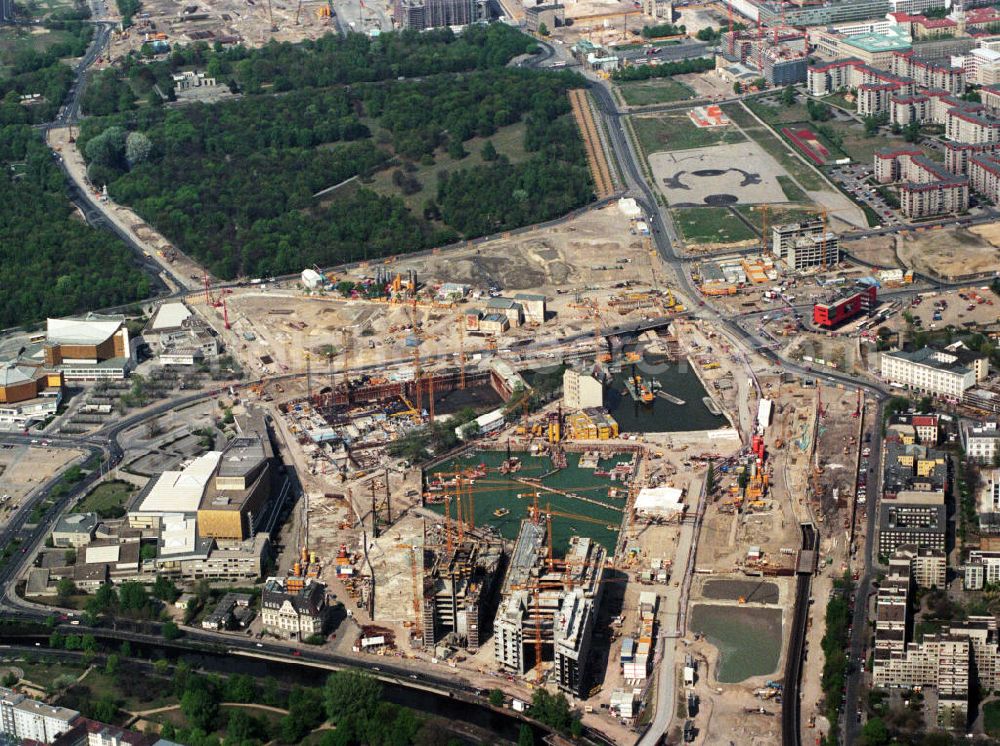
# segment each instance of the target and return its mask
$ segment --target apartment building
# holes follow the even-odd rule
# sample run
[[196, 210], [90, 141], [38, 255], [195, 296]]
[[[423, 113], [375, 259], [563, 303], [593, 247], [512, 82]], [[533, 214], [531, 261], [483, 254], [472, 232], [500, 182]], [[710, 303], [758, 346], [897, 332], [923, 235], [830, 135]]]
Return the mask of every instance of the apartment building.
[[891, 72], [895, 75], [912, 79], [917, 87], [928, 89], [941, 90], [953, 95], [958, 95], [964, 92], [965, 86], [965, 70], [959, 66], [954, 66], [948, 62], [919, 58], [911, 51], [893, 55], [890, 65]]
[[910, 618], [910, 607], [912, 588], [912, 562], [903, 556], [892, 556], [889, 561], [888, 572], [877, 593], [875, 615], [875, 642], [873, 654], [873, 673], [894, 655], [905, 650]]
[[858, 88], [865, 85], [876, 85], [883, 84], [895, 87], [895, 92], [900, 95], [912, 95], [915, 91], [915, 82], [911, 79], [896, 75], [885, 69], [879, 69], [867, 64], [857, 56], [808, 67], [807, 72], [807, 86], [812, 96], [824, 96], [837, 91]]
[[993, 585], [1000, 584], [1000, 552], [985, 550], [972, 550], [962, 570], [963, 574], [963, 584], [966, 590], [981, 590], [987, 585]]
[[994, 116], [1000, 115], [1000, 82], [994, 84], [984, 85], [980, 90], [981, 103], [983, 104], [985, 110], [989, 115]]
[[987, 378], [989, 373], [988, 357], [967, 349], [960, 342], [942, 349], [927, 347], [912, 352], [900, 351], [882, 353], [880, 374], [883, 379], [922, 393], [960, 399], [965, 391]]
[[993, 464], [1000, 453], [1000, 428], [995, 421], [966, 425], [961, 432], [962, 443], [967, 457], [973, 459], [980, 464]]
[[947, 571], [947, 554], [942, 550], [912, 545], [904, 545], [897, 548], [895, 558], [904, 559], [910, 562], [911, 576], [917, 587], [926, 589], [935, 588], [945, 589], [946, 585]]
[[916, 149], [881, 150], [874, 155], [874, 168], [876, 179], [881, 183], [899, 182], [898, 189], [902, 213], [910, 218], [916, 218], [967, 211], [969, 203], [969, 177], [948, 172], [944, 167], [928, 158]]
[[911, 645], [905, 655], [893, 660], [884, 670], [885, 680], [876, 680], [876, 686], [896, 687], [933, 686], [937, 688], [937, 724], [941, 727], [960, 730], [965, 728], [968, 716], [968, 691], [971, 648], [969, 641], [959, 636], [941, 635], [930, 635], [919, 645]]
[[0, 733], [20, 742], [33, 741], [44, 744], [49, 744], [72, 729], [73, 725], [80, 719], [79, 712], [66, 708], [53, 706], [27, 697], [8, 688], [0, 687]]
[[993, 154], [998, 148], [998, 143], [984, 143], [980, 144], [966, 143], [959, 143], [948, 141], [943, 141], [945, 156], [945, 168], [952, 173], [961, 174], [968, 174], [970, 162], [972, 157], [979, 154]]
[[994, 204], [1000, 203], [1000, 157], [994, 152], [990, 152], [973, 155], [968, 160], [968, 174], [971, 188]]
[[945, 135], [948, 139], [959, 142], [976, 144], [997, 143], [1000, 139], [1000, 121], [992, 118], [980, 111], [954, 108], [949, 110], [947, 119], [945, 123]]

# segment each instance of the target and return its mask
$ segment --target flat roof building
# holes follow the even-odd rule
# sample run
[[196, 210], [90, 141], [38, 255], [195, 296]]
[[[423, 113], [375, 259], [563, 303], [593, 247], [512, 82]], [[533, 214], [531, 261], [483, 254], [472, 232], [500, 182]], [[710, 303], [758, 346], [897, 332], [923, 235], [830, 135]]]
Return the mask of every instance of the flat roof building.
[[965, 391], [987, 378], [989, 371], [988, 357], [967, 349], [960, 342], [942, 349], [926, 347], [910, 352], [905, 351], [885, 352], [881, 354], [880, 374], [883, 379], [919, 392], [960, 399]]

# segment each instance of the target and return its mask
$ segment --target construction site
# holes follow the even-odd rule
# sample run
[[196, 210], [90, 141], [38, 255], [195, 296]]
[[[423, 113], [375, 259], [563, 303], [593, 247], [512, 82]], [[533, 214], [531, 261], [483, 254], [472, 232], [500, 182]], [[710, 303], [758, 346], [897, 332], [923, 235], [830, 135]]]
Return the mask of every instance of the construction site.
[[193, 4], [176, 0], [147, 0], [133, 20], [135, 25], [113, 35], [109, 52], [109, 61], [114, 61], [147, 44], [186, 44], [199, 41], [211, 44], [259, 46], [271, 41], [295, 42], [337, 32], [334, 5], [326, 0], [249, 0], [243, 2], [214, 2], [210, 5]]

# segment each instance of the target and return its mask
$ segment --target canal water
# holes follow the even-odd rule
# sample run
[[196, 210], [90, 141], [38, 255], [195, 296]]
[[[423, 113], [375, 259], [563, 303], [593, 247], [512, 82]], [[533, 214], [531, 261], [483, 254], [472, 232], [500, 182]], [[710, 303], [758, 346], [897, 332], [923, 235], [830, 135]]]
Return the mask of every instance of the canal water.
[[721, 683], [737, 683], [751, 677], [775, 674], [779, 662], [782, 637], [782, 609], [722, 605], [698, 603], [694, 606], [691, 617], [691, 630], [702, 635], [719, 650], [720, 658], [714, 677]]
[[[589, 537], [603, 545], [609, 554], [614, 551], [623, 514], [626, 491], [622, 484], [607, 477], [595, 476], [594, 469], [578, 469], [580, 454], [567, 452], [567, 468], [552, 473], [554, 466], [549, 456], [532, 456], [527, 453], [514, 452], [521, 460], [522, 468], [514, 474], [502, 474], [497, 470], [506, 457], [505, 451], [476, 452], [444, 462], [426, 473], [429, 482], [435, 475], [475, 468], [482, 463], [488, 468], [487, 477], [477, 478], [471, 488], [474, 498], [474, 519], [477, 526], [492, 525], [504, 538], [513, 539], [517, 536], [522, 520], [529, 517], [529, 509], [533, 503], [534, 486], [515, 481], [523, 477], [541, 478], [542, 486], [574, 494], [619, 508], [615, 510], [542, 489], [538, 491], [540, 509], [571, 515], [552, 515], [553, 553], [561, 557], [568, 546], [570, 537], [575, 535]], [[632, 460], [632, 453], [624, 453], [614, 458], [601, 460], [599, 469], [609, 470], [618, 462]], [[443, 515], [443, 504], [431, 504], [430, 508]], [[619, 497], [611, 498], [608, 491], [616, 487]], [[510, 511], [505, 515], [495, 515], [495, 511]], [[453, 500], [451, 514], [455, 518], [455, 504]]]
[[631, 365], [624, 365], [621, 372], [616, 373], [605, 388], [605, 406], [618, 423], [621, 432], [675, 432], [716, 429], [730, 424], [724, 416], [712, 414], [702, 400], [708, 395], [700, 380], [687, 360], [673, 362], [666, 360], [646, 357], [643, 362], [636, 364], [636, 373], [646, 381], [657, 380], [664, 392], [685, 401], [681, 406], [655, 395], [651, 404], [636, 402], [626, 390], [625, 383], [632, 370]]

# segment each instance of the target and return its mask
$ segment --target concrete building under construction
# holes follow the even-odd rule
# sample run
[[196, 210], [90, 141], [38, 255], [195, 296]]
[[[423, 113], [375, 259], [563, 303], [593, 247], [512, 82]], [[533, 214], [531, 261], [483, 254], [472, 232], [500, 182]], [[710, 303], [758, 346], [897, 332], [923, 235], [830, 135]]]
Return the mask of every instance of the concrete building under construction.
[[552, 661], [555, 680], [561, 690], [574, 696], [581, 696], [585, 686], [587, 664], [601, 595], [606, 552], [602, 546], [585, 537], [572, 537], [566, 557], [555, 561], [546, 550], [547, 527], [539, 521], [525, 520], [522, 524], [503, 585], [500, 606], [494, 624], [495, 659], [502, 668], [522, 675], [547, 660]]
[[[442, 547], [436, 548], [430, 566], [424, 568], [422, 608], [422, 644], [429, 649], [443, 639], [474, 652], [478, 649], [488, 633], [491, 624], [496, 592], [502, 574], [504, 553], [502, 542], [472, 539], [460, 542], [449, 551]], [[427, 551], [425, 558], [433, 553]]]

